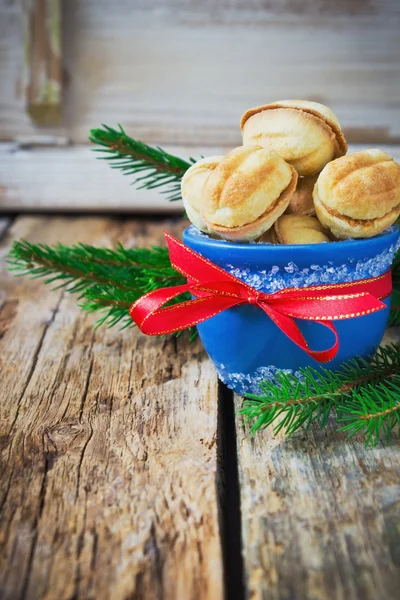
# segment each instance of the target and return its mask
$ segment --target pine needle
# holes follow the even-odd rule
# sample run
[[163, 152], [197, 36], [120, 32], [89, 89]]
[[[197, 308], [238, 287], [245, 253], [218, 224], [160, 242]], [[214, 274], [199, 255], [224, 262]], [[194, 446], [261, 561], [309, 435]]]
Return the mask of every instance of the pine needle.
[[116, 249], [98, 248], [83, 244], [68, 246], [60, 244], [52, 247], [42, 244], [32, 244], [24, 240], [14, 242], [8, 257], [8, 269], [18, 276], [28, 275], [33, 278], [43, 278], [45, 284], [51, 284], [57, 288], [64, 287], [68, 292], [77, 294], [82, 308], [87, 312], [100, 312], [101, 316], [96, 325], [105, 324], [109, 327], [120, 323], [123, 328], [134, 325], [128, 313], [131, 304], [142, 295], [152, 290], [184, 283], [186, 279], [171, 267], [167, 247], [154, 247], [149, 249], [137, 248], [126, 249], [120, 244]]
[[[301, 427], [306, 429], [316, 422], [323, 428], [334, 410], [342, 429], [349, 437], [363, 431], [367, 445], [376, 445], [381, 437], [388, 439], [399, 429], [400, 417], [400, 344], [380, 348], [370, 362], [360, 359], [350, 361], [337, 372], [325, 370], [301, 369], [301, 379], [279, 372], [274, 382], [263, 381], [261, 395], [248, 397], [244, 401], [241, 413], [250, 424], [253, 435], [260, 428], [273, 426], [275, 432], [283, 430], [290, 436]], [[128, 313], [131, 304], [142, 295], [152, 290], [184, 283], [185, 278], [171, 267], [167, 247], [137, 248], [125, 248], [119, 244], [115, 249], [99, 248], [84, 244], [69, 246], [59, 245], [32, 244], [24, 240], [14, 242], [8, 257], [8, 268], [16, 275], [43, 278], [45, 283], [65, 288], [68, 292], [77, 294], [82, 308], [88, 312], [99, 312], [100, 316], [97, 325], [113, 326], [119, 323], [122, 328], [134, 325]], [[400, 301], [400, 257], [398, 253], [393, 269], [393, 280], [394, 286], [392, 320], [396, 322]], [[195, 336], [195, 328], [190, 331]]]
[[128, 136], [120, 125], [118, 130], [103, 124], [102, 128], [90, 130], [89, 140], [95, 144], [100, 145], [101, 149], [96, 147], [95, 152], [103, 154], [100, 158], [109, 161], [111, 168], [120, 170], [124, 175], [133, 176], [133, 182], [138, 189], [159, 189], [160, 193], [166, 195], [168, 201], [181, 200], [180, 183], [183, 175], [195, 161], [192, 157], [187, 161], [168, 153], [160, 147], [153, 147]]
[[300, 428], [308, 429], [312, 423], [317, 422], [321, 428], [325, 426], [331, 413], [335, 410], [338, 422], [343, 424], [340, 430], [345, 431], [349, 437], [359, 432], [364, 432], [366, 445], [375, 446], [383, 435], [387, 441], [399, 429], [400, 419], [400, 343], [379, 348], [370, 362], [360, 358], [351, 360], [335, 373], [324, 368], [320, 372], [310, 368], [300, 369], [300, 379], [282, 372], [278, 373], [274, 381], [264, 381], [261, 385], [262, 395], [249, 395], [243, 402], [243, 406], [240, 412], [251, 425], [250, 430], [252, 434], [265, 427], [272, 426], [275, 434], [282, 430], [290, 436]]
[[391, 309], [389, 324], [391, 326], [400, 326], [400, 250], [396, 256], [393, 263], [392, 268], [393, 289]]

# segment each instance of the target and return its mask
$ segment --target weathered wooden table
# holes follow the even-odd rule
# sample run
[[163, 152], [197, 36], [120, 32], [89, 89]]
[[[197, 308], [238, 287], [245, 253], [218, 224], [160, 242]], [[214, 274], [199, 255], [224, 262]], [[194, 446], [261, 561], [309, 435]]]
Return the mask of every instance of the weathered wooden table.
[[[143, 337], [137, 330], [93, 330], [94, 318], [79, 311], [75, 299], [61, 290], [52, 292], [39, 281], [10, 278], [2, 264], [0, 299], [1, 413], [1, 537], [0, 596], [5, 599], [124, 599], [133, 598], [186, 600], [227, 598], [385, 600], [398, 597], [400, 582], [400, 445], [396, 443], [365, 451], [359, 438], [346, 443], [342, 434], [314, 429], [286, 440], [267, 431], [250, 438], [235, 412], [241, 401], [217, 383], [217, 377], [199, 342], [189, 345], [185, 337], [156, 339]], [[48, 243], [83, 241], [98, 245], [121, 243], [144, 245], [162, 242], [162, 228], [179, 234], [183, 222], [103, 218], [24, 217], [2, 221], [1, 255], [5, 256], [13, 239], [20, 238]]]

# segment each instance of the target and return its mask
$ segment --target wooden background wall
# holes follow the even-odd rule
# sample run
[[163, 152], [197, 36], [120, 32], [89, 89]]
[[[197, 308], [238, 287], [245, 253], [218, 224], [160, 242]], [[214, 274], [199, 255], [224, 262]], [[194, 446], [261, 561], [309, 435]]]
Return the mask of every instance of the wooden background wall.
[[12, 210], [23, 208], [94, 209], [164, 209], [169, 207], [156, 194], [136, 193], [120, 175], [94, 159], [87, 142], [88, 129], [104, 123], [115, 126], [119, 121], [130, 134], [149, 142], [162, 144], [183, 155], [200, 155], [240, 144], [239, 119], [245, 108], [277, 99], [301, 97], [329, 104], [338, 115], [350, 142], [374, 145], [400, 143], [400, 1], [393, 0], [218, 0], [64, 0], [62, 8], [63, 55], [62, 60], [63, 120], [59, 126], [39, 127], [33, 123], [26, 112], [23, 81], [22, 0], [0, 0], [0, 208]]

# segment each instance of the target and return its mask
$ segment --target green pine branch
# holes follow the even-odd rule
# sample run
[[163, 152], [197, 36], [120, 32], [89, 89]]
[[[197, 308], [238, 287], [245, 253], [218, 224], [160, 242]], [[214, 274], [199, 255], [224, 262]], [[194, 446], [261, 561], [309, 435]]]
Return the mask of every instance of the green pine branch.
[[112, 168], [121, 170], [124, 175], [135, 177], [133, 183], [140, 189], [153, 189], [158, 188], [161, 193], [166, 195], [169, 201], [181, 200], [180, 183], [184, 174], [195, 161], [192, 157], [187, 161], [168, 153], [159, 147], [153, 147], [128, 136], [120, 125], [118, 130], [104, 125], [100, 128], [91, 130], [89, 140], [102, 148], [95, 148], [96, 152], [106, 154], [102, 158], [109, 161]]
[[[251, 424], [251, 430], [254, 434], [258, 429], [272, 425], [276, 432], [282, 429], [290, 436], [301, 427], [307, 428], [316, 421], [323, 428], [333, 410], [342, 429], [350, 436], [361, 431], [365, 433], [367, 444], [375, 445], [383, 434], [388, 439], [400, 423], [400, 345], [379, 349], [371, 363], [360, 359], [349, 362], [338, 373], [325, 370], [321, 373], [310, 369], [303, 369], [299, 380], [280, 371], [274, 383], [264, 382], [262, 386], [263, 394], [259, 396], [249, 396], [243, 403], [242, 413]], [[89, 313], [97, 311], [100, 315], [97, 325], [104, 323], [109, 327], [120, 323], [122, 328], [134, 325], [128, 313], [131, 305], [137, 298], [152, 290], [184, 283], [185, 279], [171, 267], [167, 247], [137, 248], [125, 248], [119, 244], [115, 249], [99, 248], [83, 244], [73, 246], [34, 244], [22, 240], [14, 242], [8, 257], [8, 268], [16, 275], [43, 278], [45, 283], [65, 288], [68, 292], [77, 294], [82, 308]], [[394, 297], [392, 321], [396, 321], [400, 294], [400, 263], [398, 255], [393, 269]]]
[[[400, 292], [395, 289], [394, 290], [392, 296], [392, 303], [389, 322], [389, 326], [400, 326]], [[399, 286], [400, 288], [400, 284], [398, 284]]]
[[65, 288], [68, 292], [78, 294], [81, 308], [88, 312], [99, 312], [101, 316], [96, 325], [104, 323], [111, 326], [121, 323], [123, 328], [133, 324], [128, 312], [132, 303], [143, 294], [158, 288], [178, 285], [185, 282], [184, 277], [171, 267], [167, 247], [137, 248], [125, 248], [119, 244], [116, 249], [98, 248], [83, 244], [68, 246], [60, 244], [52, 247], [42, 244], [33, 244], [22, 240], [14, 242], [8, 257], [8, 269], [17, 275], [21, 276], [28, 275], [33, 278], [44, 278], [45, 283]]
[[400, 250], [399, 250], [393, 262], [392, 267], [393, 290], [391, 310], [389, 324], [391, 326], [400, 326]]
[[380, 347], [370, 362], [359, 358], [348, 362], [339, 371], [335, 372], [323, 369], [321, 373], [311, 368], [300, 369], [301, 379], [282, 372], [278, 373], [274, 382], [264, 381], [261, 385], [262, 395], [249, 395], [244, 401], [240, 412], [251, 425], [250, 430], [252, 434], [265, 427], [272, 426], [276, 434], [282, 430], [289, 436], [301, 428], [308, 429], [312, 423], [318, 423], [321, 428], [325, 427], [332, 412], [335, 411], [341, 430], [346, 432], [349, 437], [360, 432], [364, 432], [366, 445], [375, 446], [383, 435], [387, 440], [399, 429], [400, 421], [400, 343], [390, 346]]
[[[132, 302], [145, 293], [154, 289], [184, 283], [184, 278], [171, 267], [167, 247], [137, 248], [125, 248], [119, 244], [116, 249], [98, 248], [83, 244], [68, 246], [60, 244], [52, 247], [44, 244], [33, 244], [22, 240], [14, 242], [8, 258], [9, 269], [17, 275], [29, 275], [36, 278], [44, 278], [46, 283], [58, 283], [59, 287], [65, 287], [69, 292], [79, 294], [82, 308], [89, 312], [101, 311], [102, 316], [98, 323], [105, 323], [110, 326], [122, 322], [126, 326], [131, 324], [127, 311]], [[393, 268], [393, 298], [390, 319], [390, 325], [400, 325], [400, 252], [396, 258]]]
[[[396, 255], [393, 262], [392, 267], [392, 275], [394, 283], [396, 287], [399, 287], [400, 283], [400, 250], [399, 250]], [[400, 223], [399, 221], [399, 225], [400, 227]]]

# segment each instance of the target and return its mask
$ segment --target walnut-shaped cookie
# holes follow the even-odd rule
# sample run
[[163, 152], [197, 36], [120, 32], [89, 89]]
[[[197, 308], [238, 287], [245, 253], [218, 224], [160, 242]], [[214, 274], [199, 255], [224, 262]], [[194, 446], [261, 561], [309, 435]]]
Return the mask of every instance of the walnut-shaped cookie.
[[221, 156], [213, 156], [201, 159], [191, 166], [184, 175], [181, 182], [181, 193], [186, 213], [190, 221], [199, 229], [204, 232], [208, 233], [209, 231], [202, 219], [200, 213], [202, 191], [204, 184], [210, 173], [219, 163], [225, 157]]
[[277, 243], [284, 244], [312, 244], [331, 241], [323, 227], [317, 218], [309, 216], [293, 215], [284, 214], [274, 223], [274, 230]]
[[337, 117], [331, 109], [319, 103], [299, 100], [285, 100], [250, 109], [242, 116], [241, 125], [244, 145], [257, 145], [274, 150], [286, 161], [295, 167], [299, 175], [306, 176], [318, 173], [330, 161], [345, 154], [347, 150], [347, 145]]
[[313, 175], [315, 176], [299, 177], [296, 189], [290, 200], [289, 207], [285, 210], [286, 214], [294, 214], [307, 216], [311, 216], [315, 215], [315, 210], [313, 200], [313, 189], [319, 175]]
[[317, 216], [321, 223], [333, 233], [338, 239], [355, 238], [366, 238], [373, 237], [387, 228], [395, 222], [400, 213], [400, 165], [393, 160], [387, 153], [377, 149], [371, 149], [347, 155], [329, 163], [322, 171], [318, 178], [313, 194], [314, 204]]
[[247, 241], [256, 239], [271, 227], [276, 220], [286, 210], [297, 183], [297, 174], [294, 168], [273, 151], [254, 146], [241, 146], [228, 153], [210, 173], [203, 186], [201, 204], [201, 217], [208, 229], [224, 239], [235, 241]]

